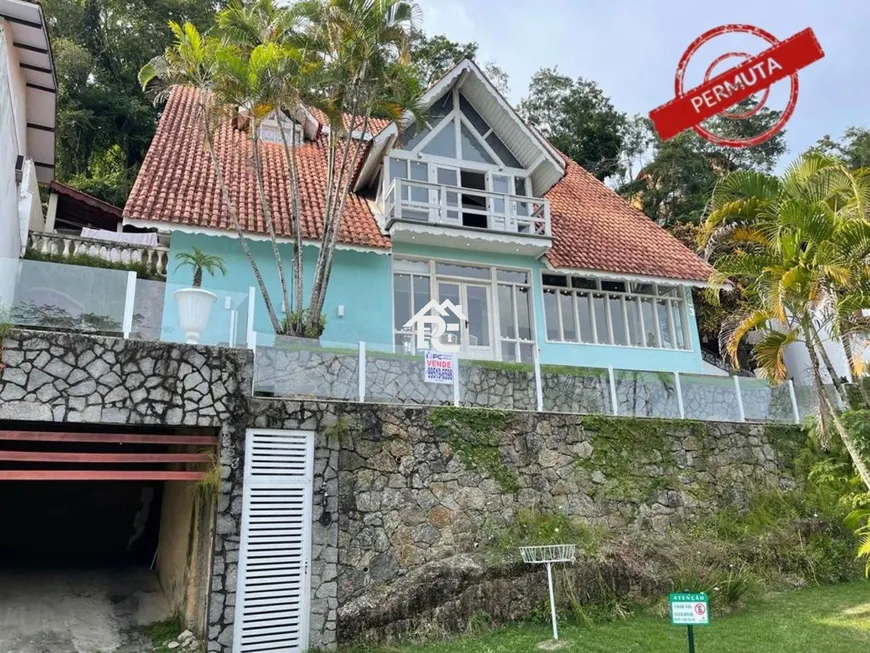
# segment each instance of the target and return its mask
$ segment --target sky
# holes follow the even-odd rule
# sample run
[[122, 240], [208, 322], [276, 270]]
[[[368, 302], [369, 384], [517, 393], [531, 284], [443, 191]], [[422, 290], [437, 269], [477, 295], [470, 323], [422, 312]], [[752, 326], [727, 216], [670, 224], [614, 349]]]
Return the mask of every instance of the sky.
[[[788, 151], [778, 165], [780, 169], [826, 133], [837, 139], [848, 126], [870, 126], [870, 0], [738, 0], [710, 2], [699, 0], [534, 0], [418, 0], [423, 12], [422, 27], [429, 35], [444, 34], [454, 41], [478, 41], [480, 61], [494, 60], [510, 77], [510, 98], [515, 105], [525, 93], [532, 74], [540, 68], [557, 66], [562, 74], [595, 80], [621, 112], [645, 114], [673, 97], [676, 66], [689, 44], [705, 32], [720, 25], [739, 23], [756, 25], [781, 40], [811, 26], [826, 56], [799, 73], [799, 98], [785, 131]], [[740, 51], [753, 55], [769, 47], [758, 38], [731, 34], [712, 41], [698, 51], [687, 69], [686, 84], [693, 87], [702, 82], [705, 69], [721, 54]], [[784, 80], [773, 87], [767, 106], [784, 110], [791, 86]], [[715, 69], [715, 75], [740, 62], [733, 58]]]

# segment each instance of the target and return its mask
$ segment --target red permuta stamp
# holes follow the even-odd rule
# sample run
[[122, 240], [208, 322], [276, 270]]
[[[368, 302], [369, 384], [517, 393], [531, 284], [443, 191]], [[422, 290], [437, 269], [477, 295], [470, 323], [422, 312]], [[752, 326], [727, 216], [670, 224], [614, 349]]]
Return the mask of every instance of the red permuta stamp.
[[[717, 144], [735, 147], [747, 147], [766, 141], [782, 129], [794, 111], [798, 95], [798, 71], [823, 58], [824, 53], [812, 29], [808, 28], [782, 41], [777, 40], [773, 35], [755, 26], [739, 24], [722, 25], [704, 33], [693, 42], [680, 59], [675, 79], [675, 98], [650, 112], [649, 116], [661, 138], [665, 140], [691, 128], [703, 137]], [[720, 114], [736, 119], [746, 118], [758, 112], [766, 102], [771, 85], [790, 77], [791, 90], [788, 103], [778, 122], [762, 133], [745, 139], [730, 139], [716, 135], [703, 126], [702, 122]], [[686, 69], [691, 59], [700, 47], [715, 37], [729, 33], [743, 33], [758, 36], [771, 46], [754, 56], [741, 52], [730, 52], [715, 59], [707, 69], [703, 84], [686, 91], [684, 87]], [[755, 107], [742, 113], [726, 113], [726, 109], [758, 93], [763, 94]], [[742, 63], [712, 78], [711, 74], [718, 64], [731, 57], [744, 58]]]

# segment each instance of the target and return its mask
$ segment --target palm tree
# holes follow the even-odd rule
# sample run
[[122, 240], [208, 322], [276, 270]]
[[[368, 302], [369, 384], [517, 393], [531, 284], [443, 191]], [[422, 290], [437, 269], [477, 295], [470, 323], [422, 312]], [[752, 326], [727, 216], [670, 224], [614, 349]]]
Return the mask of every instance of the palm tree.
[[178, 263], [176, 267], [176, 271], [183, 267], [190, 266], [193, 270], [193, 288], [201, 288], [203, 272], [207, 272], [210, 276], [215, 276], [216, 272], [219, 272], [226, 277], [227, 271], [222, 258], [218, 256], [207, 254], [197, 248], [193, 248], [192, 253], [179, 253], [175, 256]]
[[803, 340], [809, 352], [815, 389], [818, 394], [822, 424], [832, 421], [865, 485], [870, 489], [870, 471], [822, 383], [820, 368], [822, 357], [836, 385], [840, 387], [819, 335], [826, 327], [837, 333], [851, 333], [852, 325], [842, 318], [870, 306], [870, 223], [865, 216], [870, 187], [866, 174], [850, 172], [834, 160], [813, 153], [801, 157], [779, 178], [748, 171], [732, 172], [716, 185], [711, 202], [712, 210], [702, 230], [701, 243], [717, 268], [714, 283], [732, 282], [741, 285], [749, 307], [724, 323], [719, 342], [736, 364], [739, 344], [750, 330], [761, 333], [753, 348], [759, 374], [773, 381], [785, 380], [787, 372], [783, 356], [786, 346]]
[[205, 142], [216, 177], [223, 201], [253, 272], [275, 332], [280, 332], [281, 327], [259, 268], [251, 252], [240, 224], [236, 204], [232, 201], [225, 179], [221, 162], [216, 152], [214, 136], [220, 120], [225, 116], [225, 107], [214, 94], [215, 79], [218, 71], [218, 49], [220, 45], [216, 40], [203, 37], [192, 23], [179, 24], [171, 20], [169, 24], [176, 41], [168, 47], [163, 55], [154, 58], [140, 70], [139, 79], [143, 89], [154, 94], [155, 103], [164, 102], [172, 91], [180, 87], [192, 87], [198, 91], [198, 109], [202, 122]]
[[[270, 237], [287, 315], [280, 321], [239, 227], [237, 213], [227, 193], [213, 145], [214, 127], [203, 112], [207, 146], [215, 166], [222, 195], [250, 261], [276, 333], [321, 333], [322, 311], [344, 209], [364, 147], [358, 133], [367, 133], [372, 115], [389, 116], [401, 127], [410, 119], [423, 119], [418, 104], [420, 90], [409, 64], [408, 49], [412, 24], [419, 11], [415, 4], [399, 0], [302, 0], [289, 7], [279, 6], [275, 0], [234, 1], [218, 14], [216, 31], [205, 41], [196, 33], [200, 48], [189, 48], [191, 25], [176, 31], [177, 42], [163, 55], [143, 68], [139, 80], [146, 86], [158, 78], [164, 86], [191, 85], [208, 92], [212, 108], [210, 115], [224, 116], [227, 109], [242, 107], [247, 115], [252, 164], [267, 231]], [[303, 301], [302, 248], [300, 185], [296, 155], [296, 130], [292, 128], [288, 139], [283, 115], [297, 120], [306, 105], [320, 109], [329, 121], [327, 182], [324, 196], [323, 230], [308, 307]], [[294, 248], [292, 302], [277, 241], [272, 208], [264, 185], [259, 130], [263, 118], [277, 117], [287, 165]], [[207, 68], [207, 75], [191, 75], [191, 69]]]

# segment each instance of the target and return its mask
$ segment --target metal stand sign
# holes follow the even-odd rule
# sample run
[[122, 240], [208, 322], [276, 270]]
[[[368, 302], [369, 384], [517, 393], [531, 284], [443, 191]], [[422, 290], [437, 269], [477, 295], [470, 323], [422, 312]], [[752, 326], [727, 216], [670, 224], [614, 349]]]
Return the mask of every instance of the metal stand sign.
[[547, 569], [549, 597], [553, 634], [553, 640], [558, 641], [556, 610], [554, 599], [552, 568], [553, 563], [573, 563], [576, 556], [576, 544], [561, 544], [559, 545], [529, 546], [520, 548], [523, 561], [528, 564], [545, 564]]
[[709, 625], [709, 615], [708, 596], [704, 593], [671, 593], [669, 597], [670, 613], [672, 625], [687, 625], [688, 645], [689, 653], [695, 653], [694, 636], [693, 628], [697, 625]]

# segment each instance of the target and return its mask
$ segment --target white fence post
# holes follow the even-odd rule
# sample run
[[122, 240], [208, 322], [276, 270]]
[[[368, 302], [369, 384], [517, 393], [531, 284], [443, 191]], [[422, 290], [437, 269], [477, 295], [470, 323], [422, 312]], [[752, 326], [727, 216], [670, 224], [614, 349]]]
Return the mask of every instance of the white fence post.
[[685, 418], [685, 411], [681, 383], [680, 375], [679, 371], [674, 373], [675, 381], [675, 387], [677, 395], [679, 414], [680, 418]]
[[790, 398], [794, 416], [795, 423], [800, 424], [801, 422], [799, 409], [796, 396], [794, 383], [792, 379], [788, 379], [788, 386]]
[[137, 274], [133, 271], [129, 271], [127, 275], [126, 294], [122, 329], [124, 339], [130, 338], [133, 326], [134, 308], [135, 302]]
[[538, 348], [533, 346], [534, 364], [534, 370], [536, 389], [536, 403], [538, 412], [543, 412], [543, 397], [542, 378], [541, 371]]
[[366, 380], [366, 343], [363, 341], [359, 341], [358, 376], [358, 384], [359, 402], [365, 402]]
[[255, 291], [255, 287], [249, 287], [248, 300], [247, 331], [246, 344], [249, 349], [256, 349], [256, 334], [254, 330]]
[[453, 405], [458, 407], [460, 404], [460, 396], [459, 373], [459, 359], [456, 353], [452, 354], [453, 370]]
[[612, 366], [608, 366], [609, 387], [612, 406], [612, 411], [613, 415], [618, 415], [617, 395], [616, 388], [614, 369]]
[[735, 375], [733, 377], [737, 402], [738, 409], [739, 413], [739, 418], [742, 423], [746, 421], [745, 411], [740, 387], [739, 380], [739, 376]]

